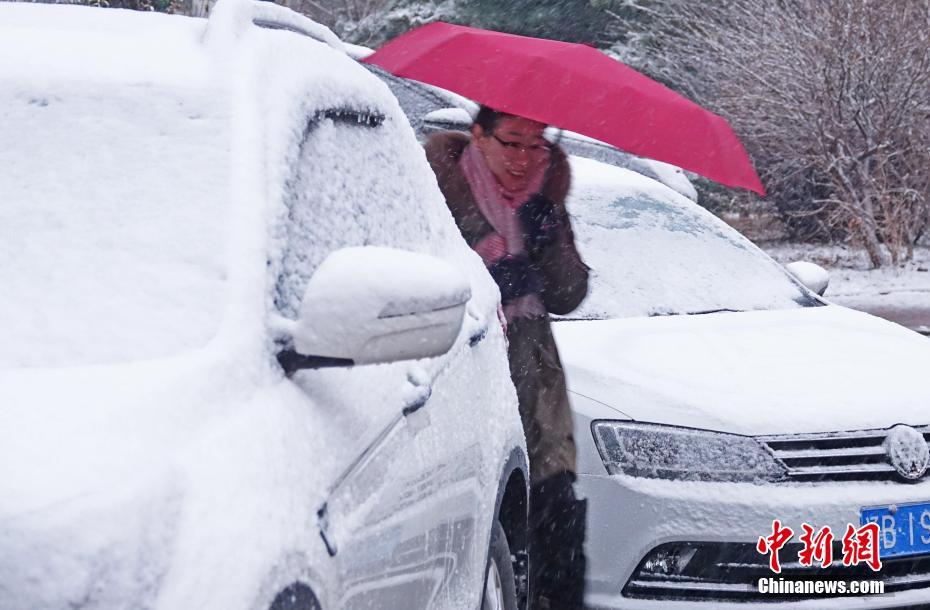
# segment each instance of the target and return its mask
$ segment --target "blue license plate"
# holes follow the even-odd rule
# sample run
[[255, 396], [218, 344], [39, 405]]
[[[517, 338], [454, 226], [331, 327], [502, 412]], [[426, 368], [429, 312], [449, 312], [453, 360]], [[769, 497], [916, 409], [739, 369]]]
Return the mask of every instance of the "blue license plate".
[[860, 526], [873, 521], [881, 527], [879, 539], [879, 556], [885, 558], [923, 554], [930, 554], [930, 503], [913, 503], [892, 506], [861, 508], [860, 513]]

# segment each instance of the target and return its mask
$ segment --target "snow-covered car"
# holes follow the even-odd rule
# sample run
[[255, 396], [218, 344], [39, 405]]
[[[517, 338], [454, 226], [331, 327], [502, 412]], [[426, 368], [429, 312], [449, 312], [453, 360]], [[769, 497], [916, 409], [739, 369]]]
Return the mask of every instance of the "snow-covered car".
[[525, 447], [499, 319], [497, 289], [454, 225], [413, 131], [387, 87], [346, 55], [330, 31], [273, 3], [220, 0], [209, 20], [97, 8], [1, 3], [0, 21], [0, 406], [0, 610], [182, 609], [267, 610], [515, 607], [525, 566], [527, 487]]
[[[927, 606], [930, 601], [930, 479], [926, 476], [930, 430], [930, 345], [924, 337], [879, 318], [833, 305], [814, 294], [740, 234], [674, 191], [633, 172], [573, 157], [573, 186], [568, 203], [580, 253], [593, 270], [589, 295], [577, 312], [553, 324], [570, 389], [579, 455], [578, 491], [588, 499], [587, 604], [593, 608], [718, 608], [732, 603], [765, 602], [767, 608]], [[882, 579], [885, 595], [853, 596], [766, 595], [757, 588], [759, 578]], [[878, 574], [865, 564], [844, 568], [842, 541], [850, 523], [855, 529], [875, 520], [882, 526], [878, 542], [884, 565]], [[828, 568], [801, 566], [798, 554], [804, 522], [818, 529], [829, 526], [834, 536], [834, 564]], [[780, 553], [782, 573], [772, 573], [767, 556], [755, 548], [760, 538], [772, 535], [775, 518], [796, 534]]]

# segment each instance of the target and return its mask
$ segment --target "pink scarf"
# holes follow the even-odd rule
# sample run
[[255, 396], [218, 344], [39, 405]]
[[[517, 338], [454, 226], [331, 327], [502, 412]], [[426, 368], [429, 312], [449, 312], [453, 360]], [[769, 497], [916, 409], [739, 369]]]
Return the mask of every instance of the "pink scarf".
[[[524, 252], [523, 228], [516, 211], [527, 199], [541, 189], [545, 175], [545, 166], [540, 167], [529, 179], [525, 188], [515, 191], [506, 190], [497, 180], [487, 165], [483, 153], [471, 142], [464, 150], [459, 161], [459, 165], [468, 183], [479, 210], [494, 230], [474, 247], [488, 267], [505, 255], [515, 255]], [[537, 295], [525, 295], [504, 306], [505, 317], [509, 320], [519, 317], [533, 317], [544, 316], [547, 312]]]
[[517, 254], [524, 251], [522, 227], [515, 210], [531, 196], [540, 190], [544, 177], [544, 168], [540, 168], [535, 174], [530, 177], [525, 188], [517, 191], [507, 190], [499, 183], [487, 165], [482, 152], [471, 142], [464, 150], [460, 158], [459, 164], [468, 183], [479, 209], [494, 230], [506, 240], [508, 254]]

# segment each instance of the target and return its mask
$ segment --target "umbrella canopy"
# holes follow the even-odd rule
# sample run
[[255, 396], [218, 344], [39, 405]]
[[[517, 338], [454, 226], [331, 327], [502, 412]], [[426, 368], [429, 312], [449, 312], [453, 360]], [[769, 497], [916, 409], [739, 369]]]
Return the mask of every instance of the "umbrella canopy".
[[587, 135], [634, 154], [666, 162], [691, 171], [728, 186], [745, 188], [764, 195], [765, 190], [742, 144], [725, 120], [646, 76], [588, 46], [489, 31], [439, 22], [416, 29], [394, 39], [364, 60], [393, 74], [445, 88], [501, 111], [525, 117]]

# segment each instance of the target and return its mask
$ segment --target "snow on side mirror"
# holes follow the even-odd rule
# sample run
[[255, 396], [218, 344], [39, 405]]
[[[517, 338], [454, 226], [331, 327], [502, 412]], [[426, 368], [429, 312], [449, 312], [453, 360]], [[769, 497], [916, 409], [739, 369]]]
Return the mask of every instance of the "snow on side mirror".
[[796, 261], [786, 265], [786, 269], [806, 287], [820, 296], [823, 296], [829, 284], [829, 273], [823, 268], [816, 264], [802, 261]]
[[291, 354], [287, 363], [279, 354], [279, 359], [287, 372], [303, 368], [381, 363], [438, 356], [451, 348], [461, 328], [466, 305], [471, 296], [469, 284], [463, 275], [446, 262], [432, 256], [390, 248], [365, 246], [341, 249], [330, 254], [311, 277], [301, 304], [298, 319], [290, 329], [297, 354]]

